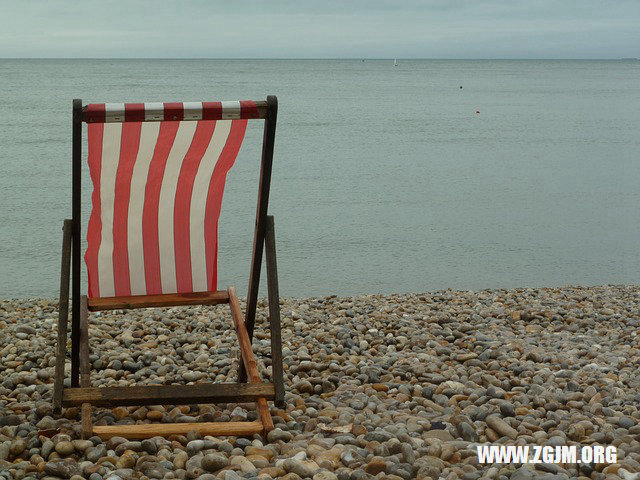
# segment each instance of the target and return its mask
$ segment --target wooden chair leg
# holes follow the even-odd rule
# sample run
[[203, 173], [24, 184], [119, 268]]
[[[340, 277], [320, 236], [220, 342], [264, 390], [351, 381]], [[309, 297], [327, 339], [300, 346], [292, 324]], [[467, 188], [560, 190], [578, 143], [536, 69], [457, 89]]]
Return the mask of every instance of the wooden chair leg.
[[284, 408], [284, 382], [282, 349], [281, 330], [281, 322], [279, 302], [279, 292], [276, 255], [275, 235], [274, 216], [267, 216], [265, 243], [267, 283], [268, 289], [269, 319], [271, 342], [272, 376], [275, 389], [275, 405], [280, 408]]
[[53, 409], [55, 413], [60, 413], [62, 408], [62, 401], [64, 385], [64, 374], [66, 351], [68, 324], [69, 300], [70, 271], [71, 259], [71, 244], [72, 222], [70, 219], [65, 219], [63, 225], [62, 259], [61, 264], [60, 291], [58, 310], [59, 310], [58, 321], [58, 332], [54, 381], [54, 388], [52, 398]]
[[[90, 369], [88, 329], [88, 314], [87, 297], [83, 295], [81, 298], [80, 313], [80, 386], [84, 388], [91, 386], [90, 377]], [[81, 407], [81, 417], [82, 437], [86, 439], [90, 438], [93, 434], [92, 422], [91, 418], [92, 408], [90, 403], [83, 403]]]
[[[258, 373], [257, 364], [252, 349], [248, 334], [242, 314], [239, 302], [234, 287], [229, 287], [228, 291], [229, 293], [230, 307], [236, 331], [241, 353], [250, 383], [260, 383], [261, 381]], [[259, 416], [264, 429], [265, 434], [274, 428], [273, 421], [265, 398], [258, 398], [257, 403]]]

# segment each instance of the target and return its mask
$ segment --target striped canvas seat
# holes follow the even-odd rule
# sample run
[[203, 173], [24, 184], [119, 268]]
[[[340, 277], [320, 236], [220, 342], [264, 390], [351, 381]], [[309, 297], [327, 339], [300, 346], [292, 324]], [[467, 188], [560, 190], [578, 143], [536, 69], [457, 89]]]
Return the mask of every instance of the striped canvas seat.
[[89, 298], [216, 291], [217, 287], [218, 222], [227, 172], [235, 162], [245, 134], [247, 119], [259, 117], [254, 101], [235, 102], [150, 103], [142, 104], [91, 104], [86, 107], [85, 120], [88, 124], [88, 162], [93, 185], [92, 208], [87, 235], [88, 247], [84, 258], [88, 268]]

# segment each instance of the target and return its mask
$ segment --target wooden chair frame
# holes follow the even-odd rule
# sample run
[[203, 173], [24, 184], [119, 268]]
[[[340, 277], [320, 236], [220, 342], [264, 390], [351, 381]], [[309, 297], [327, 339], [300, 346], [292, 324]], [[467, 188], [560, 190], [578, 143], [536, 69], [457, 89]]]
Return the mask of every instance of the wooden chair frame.
[[[227, 435], [244, 436], [258, 433], [265, 434], [274, 427], [266, 401], [273, 400], [278, 407], [284, 406], [284, 389], [274, 217], [267, 215], [277, 115], [277, 98], [269, 95], [266, 101], [255, 102], [258, 110], [258, 118], [265, 120], [255, 227], [246, 311], [244, 318], [233, 286], [225, 291], [101, 298], [89, 299], [81, 293], [81, 220], [82, 122], [86, 120], [86, 108], [79, 99], [73, 100], [72, 143], [72, 219], [64, 219], [57, 347], [53, 402], [54, 411], [60, 412], [63, 407], [81, 406], [82, 435], [86, 438], [96, 434], [106, 439], [116, 435], [128, 438], [145, 438], [185, 433], [195, 430], [205, 435]], [[91, 311], [189, 305], [215, 305], [229, 303], [241, 353], [238, 383], [116, 387], [91, 387], [90, 376], [88, 315]], [[99, 426], [93, 427], [91, 417], [92, 406], [109, 408], [124, 405], [175, 405], [238, 402], [256, 402], [260, 421], [246, 422], [217, 422]], [[252, 340], [255, 321], [262, 260], [265, 249], [271, 345], [272, 383], [261, 382], [252, 349]], [[72, 304], [71, 315], [71, 388], [64, 387], [70, 289], [70, 279]]]

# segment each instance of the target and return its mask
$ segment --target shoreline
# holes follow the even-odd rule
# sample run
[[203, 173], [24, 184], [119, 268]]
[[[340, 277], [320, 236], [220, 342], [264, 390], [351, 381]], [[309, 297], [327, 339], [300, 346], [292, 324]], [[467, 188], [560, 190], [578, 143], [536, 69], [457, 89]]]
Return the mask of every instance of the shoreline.
[[[445, 293], [456, 294], [470, 293], [513, 292], [561, 290], [570, 290], [577, 289], [584, 290], [606, 288], [619, 288], [623, 287], [636, 288], [640, 289], [640, 284], [632, 283], [606, 283], [604, 284], [585, 285], [581, 284], [566, 284], [554, 286], [531, 286], [499, 287], [476, 289], [444, 288], [432, 290], [382, 293], [361, 293], [345, 295], [335, 294], [330, 293], [321, 295], [282, 297], [281, 295], [281, 300], [296, 302], [301, 302], [307, 300], [314, 300], [326, 298], [336, 298], [340, 299], [378, 297], [397, 297], [417, 295], [433, 295]], [[59, 302], [57, 297], [35, 295], [26, 297], [0, 297], [0, 304], [8, 302], [11, 303], [39, 301], [44, 301], [54, 303]], [[238, 298], [243, 302], [246, 300], [246, 296], [239, 295]], [[266, 300], [267, 296], [260, 296], [259, 300]]]
[[[71, 478], [73, 473], [93, 480], [127, 478], [273, 478], [329, 480], [493, 478], [618, 478], [633, 480], [640, 477], [640, 393], [640, 285], [611, 285], [591, 287], [530, 288], [320, 297], [281, 300], [286, 397], [286, 410], [271, 409], [276, 428], [265, 443], [258, 439], [179, 437], [170, 441], [157, 438], [141, 442], [79, 440], [78, 409], [67, 409], [63, 418], [52, 417], [50, 404], [57, 320], [56, 299], [0, 299], [0, 471], [12, 472], [11, 478]], [[236, 381], [237, 345], [228, 308], [220, 307], [185, 307], [91, 314], [90, 327], [93, 386], [216, 381]], [[615, 465], [482, 465], [477, 463], [475, 444], [547, 445], [614, 444], [619, 450]], [[257, 415], [250, 405], [193, 406], [137, 407], [94, 410], [94, 424], [143, 422], [252, 420]], [[263, 300], [258, 309], [254, 347], [262, 378], [269, 378], [269, 340]], [[62, 429], [52, 440], [37, 435], [43, 429]]]

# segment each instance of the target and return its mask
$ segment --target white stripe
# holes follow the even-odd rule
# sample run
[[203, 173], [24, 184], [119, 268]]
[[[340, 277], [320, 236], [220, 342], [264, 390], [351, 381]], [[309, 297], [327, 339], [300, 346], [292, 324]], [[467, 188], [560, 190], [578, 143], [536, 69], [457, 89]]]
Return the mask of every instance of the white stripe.
[[104, 124], [100, 179], [100, 195], [101, 209], [100, 213], [101, 223], [101, 241], [98, 253], [98, 281], [100, 296], [105, 297], [115, 296], [113, 261], [113, 223], [116, 176], [120, 154], [120, 146], [122, 127], [122, 123]]
[[183, 116], [184, 120], [202, 120], [202, 102], [183, 102], [183, 110], [184, 114]]
[[156, 120], [160, 120], [160, 121], [164, 120], [164, 103], [155, 103], [144, 103], [145, 121]]
[[222, 111], [222, 119], [240, 119], [241, 110], [240, 101], [221, 101]]
[[204, 223], [207, 197], [210, 181], [215, 167], [229, 135], [231, 129], [232, 121], [217, 121], [212, 138], [201, 161], [194, 181], [190, 207], [190, 244], [193, 291], [208, 291], [206, 264], [205, 234]]
[[127, 237], [131, 295], [142, 295], [147, 294], [145, 276], [142, 222], [146, 184], [150, 165], [156, 144], [160, 127], [160, 122], [150, 122], [141, 124], [140, 142], [137, 155], [132, 174], [127, 223]]
[[160, 193], [158, 211], [158, 226], [161, 282], [163, 293], [177, 293], [177, 288], [174, 243], [174, 213], [175, 197], [180, 170], [186, 154], [191, 144], [198, 122], [182, 121], [179, 125], [173, 145], [167, 159]]
[[105, 123], [120, 122], [125, 122], [125, 108], [124, 103], [105, 103]]

